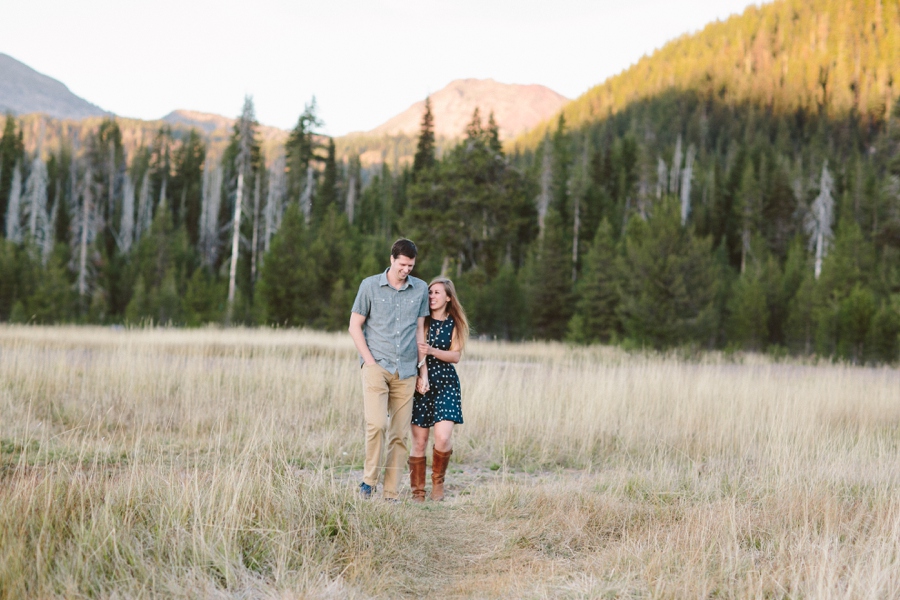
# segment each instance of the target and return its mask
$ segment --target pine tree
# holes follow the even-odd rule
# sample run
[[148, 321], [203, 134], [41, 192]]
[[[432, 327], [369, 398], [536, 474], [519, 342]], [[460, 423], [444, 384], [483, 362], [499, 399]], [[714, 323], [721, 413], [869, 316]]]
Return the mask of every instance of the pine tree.
[[499, 125], [496, 121], [493, 111], [490, 111], [489, 115], [487, 128], [485, 132], [487, 136], [489, 148], [497, 155], [503, 155], [503, 148], [500, 139]]
[[194, 327], [210, 323], [221, 322], [224, 316], [225, 306], [223, 300], [225, 296], [224, 285], [220, 284], [209, 272], [207, 268], [201, 267], [196, 269], [187, 283], [183, 304], [186, 325]]
[[882, 303], [877, 312], [872, 319], [869, 331], [869, 338], [866, 343], [868, 354], [867, 359], [888, 363], [896, 363], [900, 357], [900, 310], [888, 300]]
[[755, 264], [750, 268], [744, 271], [734, 284], [728, 304], [729, 313], [728, 332], [728, 343], [747, 350], [758, 351], [765, 349], [769, 334], [768, 328], [770, 316], [767, 300], [767, 291], [762, 269]]
[[571, 222], [571, 208], [569, 204], [569, 195], [570, 167], [572, 163], [570, 141], [567, 134], [565, 117], [561, 113], [557, 122], [557, 127], [552, 138], [552, 197], [551, 204], [553, 209], [557, 211], [563, 223], [567, 224]]
[[762, 200], [760, 188], [758, 184], [753, 163], [748, 160], [744, 168], [740, 182], [735, 209], [740, 222], [740, 250], [741, 254], [740, 271], [742, 275], [746, 270], [748, 259], [748, 255], [751, 251], [751, 239], [754, 233], [760, 229], [762, 209]]
[[615, 338], [619, 328], [617, 312], [620, 294], [616, 250], [611, 226], [605, 218], [597, 229], [590, 249], [585, 257], [581, 277], [577, 286], [577, 297], [576, 312], [569, 324], [569, 332], [567, 337], [573, 341], [584, 343], [602, 342], [606, 343]]
[[425, 104], [425, 111], [422, 118], [417, 148], [413, 163], [413, 172], [415, 176], [422, 171], [430, 169], [434, 167], [436, 160], [435, 138], [434, 127], [434, 120], [431, 108], [430, 97], [426, 97]]
[[321, 146], [317, 129], [323, 124], [317, 115], [317, 106], [314, 96], [310, 103], [306, 105], [298, 120], [297, 124], [291, 132], [285, 145], [285, 154], [287, 178], [286, 183], [286, 197], [292, 199], [298, 199], [313, 185], [309, 180], [309, 175], [315, 172], [310, 169], [312, 162], [318, 162], [322, 160], [317, 153]]
[[635, 342], [662, 348], [688, 343], [709, 344], [716, 324], [714, 304], [717, 284], [710, 239], [695, 237], [690, 228], [681, 228], [679, 203], [673, 198], [665, 199], [654, 207], [654, 214], [645, 222], [638, 218], [630, 219], [625, 241], [625, 254], [621, 261], [623, 276], [620, 312], [626, 335]]
[[548, 212], [544, 237], [539, 240], [536, 251], [534, 277], [530, 283], [531, 311], [532, 322], [536, 336], [543, 339], [560, 340], [565, 336], [568, 322], [573, 312], [571, 299], [572, 293], [572, 283], [570, 275], [569, 249], [564, 237], [562, 219], [554, 208]]
[[864, 361], [869, 352], [865, 343], [871, 339], [870, 332], [873, 319], [878, 309], [875, 297], [871, 290], [857, 283], [844, 300], [840, 304], [838, 311], [838, 354], [856, 363]]
[[180, 278], [189, 271], [191, 253], [186, 233], [183, 227], [175, 229], [172, 215], [167, 209], [157, 212], [150, 230], [139, 242], [132, 258], [133, 262], [134, 283], [130, 300], [124, 312], [130, 322], [135, 322], [150, 319], [158, 323], [174, 322], [179, 323], [183, 322], [183, 307], [180, 299], [185, 286]]
[[483, 132], [482, 123], [480, 114], [480, 110], [477, 106], [473, 112], [472, 117], [465, 130], [467, 140], [475, 140], [481, 137]]
[[74, 163], [71, 146], [64, 140], [57, 154], [51, 155], [51, 161], [48, 165], [48, 176], [54, 189], [53, 195], [54, 201], [53, 211], [55, 215], [53, 221], [53, 235], [55, 244], [69, 245], [72, 219], [71, 208], [73, 204], [72, 193], [75, 178], [69, 173]]
[[256, 291], [258, 303], [262, 307], [265, 323], [286, 326], [302, 326], [310, 324], [319, 291], [316, 287], [314, 261], [308, 250], [309, 243], [305, 223], [297, 205], [291, 203], [285, 213], [281, 227], [272, 240], [270, 252], [266, 256], [261, 269], [259, 284]]
[[15, 117], [11, 114], [7, 113], [0, 143], [0, 232], [6, 232], [8, 228], [6, 218], [8, 211], [8, 202], [11, 195], [15, 173], [18, 169], [17, 164], [21, 164], [24, 159], [24, 145], [22, 144], [21, 131], [17, 134]]
[[174, 222], [176, 227], [184, 224], [191, 244], [196, 246], [200, 238], [200, 217], [202, 210], [202, 194], [204, 167], [206, 160], [206, 145], [196, 130], [192, 129], [181, 145], [173, 154], [174, 172], [171, 179], [170, 192], [175, 203]]
[[73, 317], [71, 313], [74, 303], [71, 283], [66, 265], [68, 261], [68, 251], [64, 245], [58, 244], [52, 252], [39, 280], [34, 293], [27, 302], [27, 311], [36, 323], [51, 324], [68, 321]]
[[336, 150], [333, 138], [329, 138], [323, 172], [321, 180], [321, 184], [317, 186], [315, 196], [312, 206], [312, 218], [314, 223], [319, 224], [331, 208], [338, 206], [337, 189], [338, 178], [336, 158]]
[[13, 168], [12, 178], [9, 188], [9, 194], [5, 217], [5, 236], [7, 240], [16, 243], [20, 243], [22, 239], [21, 213], [22, 209], [21, 204], [21, 168], [17, 162]]

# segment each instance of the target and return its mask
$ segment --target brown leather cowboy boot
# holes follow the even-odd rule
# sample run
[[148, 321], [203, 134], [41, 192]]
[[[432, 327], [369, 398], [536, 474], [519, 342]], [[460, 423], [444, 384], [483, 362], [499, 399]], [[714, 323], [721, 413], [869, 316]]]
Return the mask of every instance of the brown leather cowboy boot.
[[445, 452], [441, 452], [435, 449], [433, 450], [432, 471], [432, 486], [431, 499], [435, 501], [442, 501], [444, 498], [444, 480], [452, 450]]
[[425, 484], [426, 462], [426, 457], [415, 457], [409, 456], [408, 463], [410, 470], [410, 484], [412, 492], [412, 502], [425, 502]]

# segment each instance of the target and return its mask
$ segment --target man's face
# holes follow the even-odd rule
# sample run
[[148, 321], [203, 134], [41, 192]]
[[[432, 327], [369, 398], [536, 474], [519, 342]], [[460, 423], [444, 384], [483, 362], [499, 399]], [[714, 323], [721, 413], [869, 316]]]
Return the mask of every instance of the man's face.
[[395, 258], [391, 255], [391, 270], [398, 279], [405, 280], [414, 268], [415, 264], [415, 258], [412, 258], [401, 255]]

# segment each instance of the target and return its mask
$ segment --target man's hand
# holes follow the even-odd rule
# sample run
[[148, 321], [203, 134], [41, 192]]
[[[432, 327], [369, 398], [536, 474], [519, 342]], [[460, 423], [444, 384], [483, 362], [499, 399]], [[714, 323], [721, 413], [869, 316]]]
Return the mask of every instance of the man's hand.
[[424, 395], [429, 391], [430, 387], [427, 376], [418, 376], [416, 383], [416, 389], [419, 393]]

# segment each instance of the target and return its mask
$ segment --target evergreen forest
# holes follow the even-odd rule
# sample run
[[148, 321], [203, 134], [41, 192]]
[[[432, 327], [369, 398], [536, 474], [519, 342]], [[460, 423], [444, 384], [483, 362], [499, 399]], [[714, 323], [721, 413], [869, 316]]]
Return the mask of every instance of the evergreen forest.
[[456, 143], [437, 147], [430, 107], [425, 110], [412, 164], [363, 167], [356, 155], [338, 158], [334, 140], [322, 135], [314, 101], [304, 108], [282, 148], [261, 145], [251, 97], [247, 98], [229, 139], [215, 151], [200, 132], [162, 128], [147, 142], [127, 149], [118, 120], [109, 117], [87, 132], [26, 150], [21, 118], [5, 117], [0, 145], [0, 321], [25, 323], [169, 324], [194, 327], [211, 323], [345, 329], [359, 280], [387, 268], [390, 244], [399, 236], [413, 238], [421, 251], [415, 274], [426, 280], [443, 272], [455, 280], [477, 336], [510, 340], [539, 339], [657, 348], [725, 349], [827, 357], [861, 363], [895, 363], [900, 357], [900, 100], [893, 87], [900, 76], [900, 8], [880, 0], [782, 0], [679, 39], [569, 104], [556, 119], [512, 142], [501, 142], [493, 115], [476, 112]]

